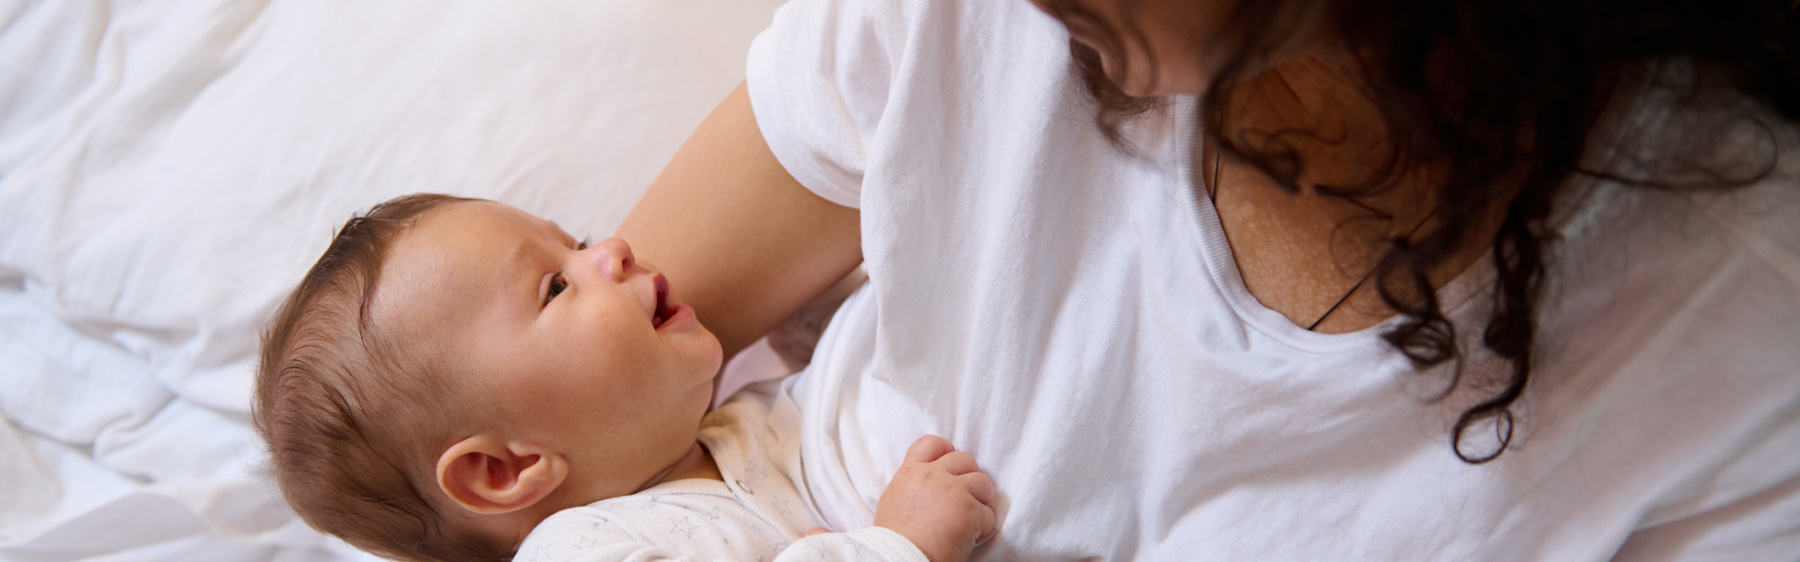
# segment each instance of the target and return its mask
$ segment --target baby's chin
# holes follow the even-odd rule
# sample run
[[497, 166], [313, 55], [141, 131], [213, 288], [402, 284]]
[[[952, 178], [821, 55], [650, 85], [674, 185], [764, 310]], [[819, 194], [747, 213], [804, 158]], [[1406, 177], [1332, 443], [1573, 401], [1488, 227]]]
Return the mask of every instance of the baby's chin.
[[700, 372], [704, 372], [709, 379], [716, 379], [722, 371], [723, 363], [723, 354], [722, 345], [713, 333], [701, 323], [693, 335], [694, 342], [692, 342], [697, 348], [694, 353], [698, 358], [696, 370]]
[[722, 345], [715, 335], [714, 335], [702, 325], [699, 331], [705, 337], [703, 338], [708, 347], [707, 355], [708, 361], [708, 365], [707, 372], [716, 374], [722, 372], [723, 362], [723, 354]]

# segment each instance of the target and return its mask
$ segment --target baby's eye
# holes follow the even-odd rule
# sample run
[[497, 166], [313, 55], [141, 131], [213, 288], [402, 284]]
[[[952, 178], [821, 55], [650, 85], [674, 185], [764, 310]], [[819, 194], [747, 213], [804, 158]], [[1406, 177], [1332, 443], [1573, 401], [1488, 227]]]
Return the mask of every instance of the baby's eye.
[[547, 289], [544, 304], [548, 304], [553, 299], [567, 288], [567, 284], [562, 274], [558, 273], [553, 276], [550, 281]]

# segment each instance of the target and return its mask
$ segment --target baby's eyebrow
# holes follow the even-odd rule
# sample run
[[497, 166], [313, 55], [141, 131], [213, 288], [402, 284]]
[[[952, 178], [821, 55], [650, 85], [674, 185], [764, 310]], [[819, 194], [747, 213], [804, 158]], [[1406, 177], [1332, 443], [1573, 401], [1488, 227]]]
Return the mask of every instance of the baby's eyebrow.
[[535, 251], [531, 240], [525, 239], [519, 241], [507, 258], [506, 270], [521, 272], [515, 276], [509, 275], [508, 278], [513, 278], [517, 280], [505, 282], [509, 286], [504, 290], [510, 294], [524, 293], [526, 301], [535, 302], [540, 291], [541, 275], [536, 266]]
[[526, 239], [518, 242], [509, 256], [508, 262], [516, 265], [529, 263], [533, 250], [530, 239]]
[[575, 238], [571, 235], [556, 222], [552, 220], [545, 220], [552, 228], [555, 232], [559, 234], [561, 238], [571, 240]]

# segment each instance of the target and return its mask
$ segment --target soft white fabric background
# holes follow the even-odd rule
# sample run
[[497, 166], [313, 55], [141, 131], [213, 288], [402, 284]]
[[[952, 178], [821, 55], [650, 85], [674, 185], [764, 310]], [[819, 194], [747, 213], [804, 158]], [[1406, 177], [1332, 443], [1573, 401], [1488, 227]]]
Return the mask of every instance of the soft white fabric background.
[[608, 234], [703, 115], [743, 77], [743, 52], [779, 0], [602, 0], [596, 1], [296, 0], [0, 0], [0, 412], [0, 558], [37, 561], [101, 558], [114, 560], [325, 559], [362, 556], [301, 526], [253, 472], [262, 457], [246, 418], [253, 356], [260, 324], [323, 249], [331, 232], [354, 212], [399, 193], [435, 191], [498, 199], [553, 219], [577, 236]]

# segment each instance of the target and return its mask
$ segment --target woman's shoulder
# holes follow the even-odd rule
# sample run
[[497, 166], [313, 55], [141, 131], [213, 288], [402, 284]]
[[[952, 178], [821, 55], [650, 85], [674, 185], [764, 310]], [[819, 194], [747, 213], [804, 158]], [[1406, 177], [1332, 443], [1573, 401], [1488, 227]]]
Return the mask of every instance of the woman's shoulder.
[[[858, 110], [868, 105], [884, 109], [892, 103], [975, 90], [1005, 89], [1022, 74], [1049, 71], [1066, 80], [1069, 73], [1066, 29], [1024, 0], [896, 0], [881, 2], [842, 0], [793, 0], [778, 10], [770, 26], [761, 33], [751, 47], [747, 75], [753, 100], [785, 94], [807, 94], [819, 89], [838, 98], [851, 121], [869, 120], [879, 115], [858, 115]], [[1050, 65], [1038, 64], [1038, 59], [1055, 59]]]
[[1726, 92], [1697, 96], [1666, 81], [1646, 81], [1600, 139], [1605, 158], [1591, 159], [1574, 180], [1550, 226], [1554, 241], [1547, 257], [1550, 272], [1538, 339], [1547, 375], [1541, 384], [1563, 388], [1591, 383], [1634, 389], [1662, 389], [1660, 394], [1638, 396], [1642, 401], [1692, 404], [1700, 394], [1723, 400], [1711, 416], [1721, 423], [1760, 411], [1745, 404], [1800, 403], [1800, 380], [1792, 376], [1800, 351], [1792, 342], [1800, 330], [1800, 126], [1763, 105]]
[[[1628, 99], [1630, 112], [1618, 112], [1597, 150], [1608, 158], [1593, 159], [1575, 176], [1550, 226], [1549, 277], [1541, 307], [1536, 368], [1524, 411], [1524, 449], [1508, 453], [1529, 464], [1538, 451], [1575, 450], [1586, 460], [1568, 466], [1613, 466], [1607, 489], [1632, 489], [1631, 505], [1644, 513], [1640, 528], [1684, 520], [1689, 531], [1726, 533], [1726, 523], [1704, 521], [1708, 509], [1723, 505], [1792, 505], [1791, 488], [1778, 485], [1800, 473], [1795, 408], [1800, 407], [1800, 346], [1792, 345], [1800, 331], [1800, 141], [1800, 126], [1761, 104], [1727, 94], [1699, 98], [1654, 81]], [[1735, 524], [1760, 534], [1781, 518], [1768, 514], [1740, 516]]]
[[1646, 62], [1626, 72], [1619, 94], [1590, 137], [1588, 153], [1551, 226], [1561, 236], [1578, 242], [1591, 236], [1624, 235], [1643, 236], [1646, 229], [1684, 232], [1683, 242], [1657, 248], [1664, 254], [1698, 251], [1713, 241], [1791, 273], [1800, 261], [1800, 124], [1763, 103], [1721, 85], [1706, 83], [1704, 64], [1681, 59]]
[[[799, 183], [823, 197], [847, 206], [858, 206], [868, 184], [886, 185], [866, 175], [936, 173], [953, 164], [984, 174], [997, 162], [1011, 162], [1010, 152], [1031, 151], [1045, 142], [1039, 132], [1053, 127], [1090, 126], [1091, 115], [1073, 88], [1067, 32], [1060, 24], [1024, 0], [900, 0], [892, 2], [863, 2], [843, 0], [794, 0], [777, 12], [771, 26], [755, 39], [747, 59], [746, 86], [760, 132], [774, 156]], [[920, 168], [907, 159], [929, 160], [931, 168]]]
[[[1549, 249], [1549, 277], [1539, 340], [1549, 366], [1560, 372], [1608, 373], [1672, 388], [1688, 385], [1658, 381], [1711, 381], [1717, 390], [1732, 387], [1756, 389], [1746, 401], [1800, 399], [1792, 365], [1800, 364], [1800, 348], [1790, 343], [1800, 331], [1800, 126], [1760, 103], [1723, 91], [1699, 95], [1667, 79], [1672, 70], [1664, 66], [1626, 99], [1600, 136], [1592, 157], [1573, 181], [1550, 225], [1554, 242]], [[1560, 374], [1543, 382], [1558, 386], [1574, 374]]]

